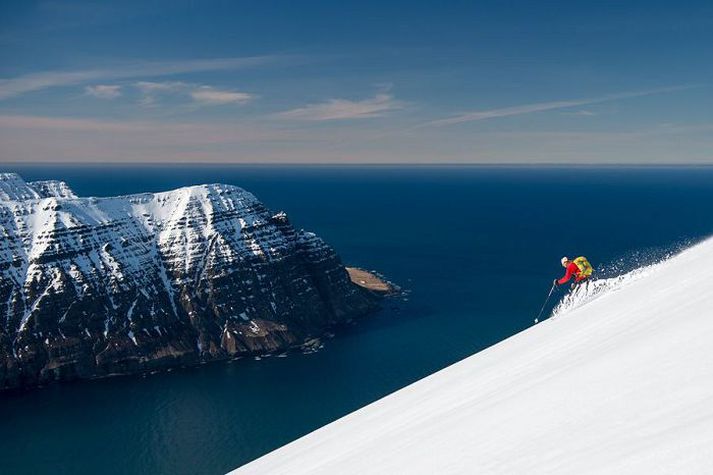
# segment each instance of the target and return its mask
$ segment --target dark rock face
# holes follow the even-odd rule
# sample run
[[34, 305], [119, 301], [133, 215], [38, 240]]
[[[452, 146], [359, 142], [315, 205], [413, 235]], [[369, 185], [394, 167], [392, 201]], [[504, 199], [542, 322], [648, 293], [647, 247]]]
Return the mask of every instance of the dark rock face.
[[31, 386], [51, 381], [146, 371], [151, 369], [284, 350], [322, 332], [328, 327], [368, 313], [379, 305], [374, 295], [353, 284], [335, 251], [314, 234], [293, 229], [284, 213], [272, 214], [250, 193], [230, 185], [207, 185], [184, 188], [169, 192], [109, 198], [77, 198], [65, 183], [52, 181], [27, 183], [15, 174], [0, 174], [0, 389]]

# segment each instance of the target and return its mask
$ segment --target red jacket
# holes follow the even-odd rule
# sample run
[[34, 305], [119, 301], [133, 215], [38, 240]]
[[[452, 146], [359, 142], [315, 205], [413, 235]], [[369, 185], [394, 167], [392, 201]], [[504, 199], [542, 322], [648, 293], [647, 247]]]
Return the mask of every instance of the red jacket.
[[580, 275], [580, 270], [578, 266], [574, 262], [570, 262], [566, 268], [566, 272], [564, 276], [556, 282], [560, 285], [564, 284], [570, 280], [572, 276], [575, 276], [575, 283], [585, 279], [586, 277]]

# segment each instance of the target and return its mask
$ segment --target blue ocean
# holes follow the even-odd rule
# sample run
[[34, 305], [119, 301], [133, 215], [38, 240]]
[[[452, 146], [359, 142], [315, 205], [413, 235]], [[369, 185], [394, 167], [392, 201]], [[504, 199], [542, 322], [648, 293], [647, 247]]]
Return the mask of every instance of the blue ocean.
[[[555, 277], [561, 276], [560, 257], [586, 255], [601, 275], [621, 273], [654, 261], [713, 233], [713, 167], [591, 168], [522, 167], [268, 166], [0, 166], [0, 171], [18, 171], [26, 180], [63, 179], [81, 196], [103, 196], [165, 190], [191, 184], [219, 182], [238, 185], [256, 194], [272, 211], [286, 210], [293, 224], [319, 234], [337, 250], [346, 264], [375, 270], [403, 288], [403, 295], [385, 301], [381, 311], [337, 332], [319, 352], [206, 365], [155, 374], [53, 385], [36, 390], [0, 395], [0, 474], [220, 474], [233, 469], [375, 400], [531, 326]], [[548, 311], [563, 294], [561, 290], [549, 304]]]

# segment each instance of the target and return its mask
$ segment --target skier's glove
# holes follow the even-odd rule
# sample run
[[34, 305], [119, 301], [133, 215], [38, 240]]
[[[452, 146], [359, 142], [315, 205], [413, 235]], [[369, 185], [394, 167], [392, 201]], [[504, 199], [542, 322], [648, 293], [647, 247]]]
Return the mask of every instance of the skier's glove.
[[554, 286], [558, 286], [559, 285], [558, 283], [558, 279], [554, 279], [553, 284]]

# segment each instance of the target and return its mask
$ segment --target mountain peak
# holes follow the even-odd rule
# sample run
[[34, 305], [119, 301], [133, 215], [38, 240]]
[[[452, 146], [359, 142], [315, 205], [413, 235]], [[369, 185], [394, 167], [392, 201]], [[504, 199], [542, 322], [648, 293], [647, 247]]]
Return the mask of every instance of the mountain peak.
[[220, 359], [287, 348], [333, 324], [358, 316], [376, 308], [374, 298], [353, 284], [335, 251], [315, 235], [295, 231], [284, 213], [273, 214], [254, 195], [236, 186], [221, 184], [194, 185], [164, 192], [100, 198], [78, 198], [64, 181], [26, 182], [17, 174], [1, 174], [0, 183], [0, 275], [0, 368], [14, 368], [0, 375], [0, 387], [33, 385], [44, 381], [139, 371], [159, 366]]

